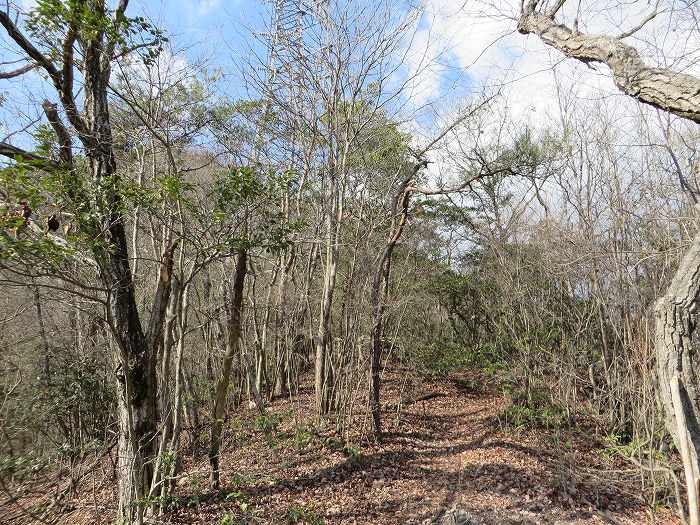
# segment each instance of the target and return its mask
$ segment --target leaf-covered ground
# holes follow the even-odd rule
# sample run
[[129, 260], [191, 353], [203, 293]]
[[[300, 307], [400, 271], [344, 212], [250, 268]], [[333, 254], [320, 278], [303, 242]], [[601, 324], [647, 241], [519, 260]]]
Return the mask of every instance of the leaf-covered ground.
[[[319, 429], [313, 422], [311, 388], [303, 388], [297, 397], [274, 400], [264, 418], [245, 408], [231, 417], [222, 460], [222, 490], [215, 493], [208, 490], [206, 457], [189, 461], [177, 483], [177, 495], [165, 503], [171, 508], [157, 522], [211, 524], [398, 524], [465, 523], [497, 524], [678, 523], [667, 508], [645, 505], [638, 469], [622, 460], [587, 432], [553, 428], [519, 429], [504, 424], [502, 415], [509, 402], [504, 396], [481, 391], [479, 378], [463, 376], [422, 386], [407, 395], [400, 373], [388, 380], [385, 396], [387, 435], [381, 446], [358, 438], [367, 422], [363, 413], [355, 416], [354, 434], [342, 436], [329, 429]], [[113, 482], [106, 478], [96, 485], [86, 475], [77, 498], [62, 502], [64, 513], [46, 516], [52, 521], [65, 524], [107, 523], [114, 510]], [[14, 505], [8, 505], [3, 513], [8, 523], [31, 523]], [[430, 398], [397, 406], [400, 398]]]

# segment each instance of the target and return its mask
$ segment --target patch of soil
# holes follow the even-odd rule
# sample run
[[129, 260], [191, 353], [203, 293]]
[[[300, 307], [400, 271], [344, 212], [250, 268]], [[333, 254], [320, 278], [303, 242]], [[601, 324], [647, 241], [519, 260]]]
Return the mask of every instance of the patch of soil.
[[[177, 495], [168, 503], [170, 508], [157, 522], [179, 524], [276, 524], [297, 523], [338, 525], [365, 524], [399, 525], [440, 523], [469, 524], [639, 524], [653, 522], [660, 525], [680, 523], [667, 508], [653, 511], [642, 502], [633, 467], [599, 453], [599, 448], [588, 436], [551, 431], [507, 432], [500, 427], [497, 417], [509, 403], [502, 395], [478, 392], [479, 378], [462, 375], [443, 382], [425, 384], [417, 394], [401, 402], [402, 374], [388, 373], [384, 392], [386, 436], [381, 445], [362, 438], [368, 425], [367, 414], [354, 415], [352, 431], [344, 435], [314, 424], [313, 393], [308, 385], [293, 398], [276, 399], [268, 408], [268, 416], [260, 419], [252, 410], [242, 409], [231, 417], [222, 451], [222, 490], [213, 493], [206, 488], [208, 476], [206, 459], [189, 460], [177, 482]], [[114, 488], [108, 479], [95, 490], [81, 485], [80, 496], [68, 501], [64, 512], [49, 521], [62, 524], [107, 523], [114, 514]], [[0, 523], [38, 523], [18, 512], [14, 502], [0, 512]], [[610, 482], [610, 472], [615, 472], [618, 482]]]

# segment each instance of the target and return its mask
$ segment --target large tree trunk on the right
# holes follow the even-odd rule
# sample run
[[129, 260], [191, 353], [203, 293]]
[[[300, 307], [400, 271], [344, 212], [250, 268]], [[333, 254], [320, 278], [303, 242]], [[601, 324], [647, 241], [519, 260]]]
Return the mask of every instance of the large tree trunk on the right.
[[[700, 444], [700, 411], [698, 379], [699, 367], [697, 353], [700, 346], [696, 332], [700, 286], [700, 232], [684, 257], [665, 295], [657, 301], [655, 346], [659, 395], [666, 415], [666, 426], [683, 458], [688, 494], [691, 525], [700, 525], [697, 498], [700, 480], [700, 468], [697, 451]], [[637, 49], [625, 43], [624, 39], [635, 33], [641, 26], [619, 35], [604, 35], [586, 34], [558, 22], [554, 19], [567, 1], [561, 0], [551, 3], [541, 0], [524, 1], [516, 29], [523, 34], [535, 34], [546, 44], [560, 51], [565, 55], [586, 63], [599, 63], [607, 66], [618, 89], [636, 100], [700, 124], [700, 78], [678, 71], [645, 65]], [[655, 11], [644, 23], [656, 16]]]
[[[667, 428], [673, 437], [676, 446], [683, 456], [690, 495], [700, 481], [700, 465], [697, 460], [700, 447], [700, 404], [698, 384], [700, 369], [700, 335], [696, 329], [700, 314], [698, 310], [700, 303], [700, 233], [698, 233], [681, 261], [678, 269], [666, 293], [656, 304], [656, 336], [655, 345], [659, 394], [664, 407]], [[698, 523], [697, 507], [690, 501], [691, 523]], [[673, 385], [677, 380], [676, 396]]]

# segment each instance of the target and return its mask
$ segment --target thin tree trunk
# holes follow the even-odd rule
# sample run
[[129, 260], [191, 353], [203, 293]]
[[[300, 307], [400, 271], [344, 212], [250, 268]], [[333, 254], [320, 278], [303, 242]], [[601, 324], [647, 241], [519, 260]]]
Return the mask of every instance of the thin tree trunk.
[[35, 282], [33, 284], [33, 296], [35, 308], [39, 325], [40, 335], [42, 342], [43, 350], [43, 354], [42, 358], [43, 362], [43, 381], [45, 386], [49, 387], [51, 382], [50, 363], [50, 347], [46, 331], [45, 323], [39, 289]]
[[[372, 299], [373, 321], [370, 342], [370, 360], [369, 399], [375, 439], [380, 441], [382, 437], [380, 387], [380, 373], [382, 346], [384, 331], [384, 315], [386, 299], [388, 292], [393, 251], [402, 234], [408, 215], [408, 210], [411, 194], [406, 189], [412, 177], [405, 180], [401, 186], [399, 192], [394, 198], [391, 210], [394, 216], [399, 204], [401, 209], [398, 218], [393, 218], [390, 234], [375, 272], [372, 287]], [[418, 172], [415, 168], [414, 174]]]
[[326, 256], [324, 283], [321, 304], [321, 310], [316, 341], [315, 364], [315, 401], [318, 415], [326, 414], [328, 410], [326, 379], [329, 341], [331, 336], [331, 317], [333, 297], [337, 268], [337, 250], [334, 229], [333, 213], [328, 216], [327, 223]]
[[243, 248], [237, 255], [234, 275], [232, 279], [232, 292], [230, 302], [227, 306], [227, 348], [224, 358], [222, 372], [216, 386], [210, 444], [209, 459], [211, 471], [210, 484], [212, 488], [218, 488], [220, 483], [219, 460], [222, 433], [226, 403], [233, 360], [239, 352], [242, 327], [242, 314], [244, 283], [247, 270], [247, 251]]
[[684, 468], [686, 482], [688, 505], [688, 512], [690, 525], [700, 525], [700, 512], [698, 508], [698, 483], [700, 480], [698, 469], [696, 451], [691, 444], [687, 431], [688, 425], [682, 396], [680, 383], [677, 375], [674, 375], [671, 380], [671, 396], [675, 411], [675, 416], [678, 429], [680, 452]]

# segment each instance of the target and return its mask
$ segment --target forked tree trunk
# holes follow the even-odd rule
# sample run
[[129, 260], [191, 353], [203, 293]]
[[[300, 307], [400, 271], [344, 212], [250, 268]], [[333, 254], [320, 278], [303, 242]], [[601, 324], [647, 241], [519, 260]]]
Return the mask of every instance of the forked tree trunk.
[[[76, 169], [72, 153], [74, 136], [80, 142], [89, 168], [86, 187], [75, 183], [78, 177], [66, 177], [64, 190], [75, 206], [82, 211], [79, 218], [81, 230], [95, 241], [91, 246], [101, 281], [107, 291], [106, 317], [116, 344], [119, 437], [119, 521], [126, 523], [143, 522], [143, 500], [148, 494], [156, 445], [157, 397], [155, 361], [169, 295], [172, 270], [172, 247], [165, 250], [150, 319], [145, 331], [137, 306], [123, 213], [124, 205], [120, 191], [111, 126], [108, 95], [112, 64], [125, 30], [127, 0], [119, 0], [110, 15], [106, 0], [90, 0], [86, 2], [67, 2], [68, 25], [57, 55], [46, 56], [20, 31], [8, 8], [0, 12], [0, 22], [9, 36], [31, 61], [41, 67], [52, 83], [73, 133], [68, 131], [55, 105], [47, 100], [42, 106], [60, 146], [60, 163], [5, 145], [0, 148], [0, 154], [18, 160], [34, 160], [41, 168], [72, 174]], [[76, 68], [82, 80], [81, 92], [84, 111], [78, 109], [74, 86]], [[82, 12], [87, 9], [93, 22], [86, 22]], [[80, 61], [74, 60], [75, 47], [80, 48]]]
[[221, 375], [216, 385], [211, 432], [209, 455], [210, 469], [210, 484], [212, 488], [218, 488], [220, 481], [220, 471], [219, 458], [226, 403], [233, 361], [240, 350], [240, 343], [242, 328], [242, 311], [245, 277], [247, 270], [247, 251], [243, 249], [237, 254], [230, 304], [226, 305], [227, 313], [227, 342]]
[[[120, 429], [119, 450], [119, 518], [126, 523], [142, 523], [147, 496], [150, 490], [154, 459], [157, 447], [157, 380], [156, 371], [157, 345], [161, 337], [170, 291], [174, 245], [168, 247], [161, 262], [156, 293], [151, 310], [150, 320], [145, 331], [138, 311], [128, 249], [116, 163], [113, 146], [108, 93], [113, 49], [116, 44], [105, 33], [97, 31], [89, 40], [83, 40], [84, 118], [76, 117], [72, 99], [72, 67], [69, 76], [64, 73], [61, 96], [64, 107], [85, 148], [91, 174], [91, 181], [94, 200], [90, 203], [96, 218], [91, 228], [104, 244], [97, 244], [93, 249], [101, 279], [109, 291], [107, 313], [117, 344], [119, 369], [118, 400]], [[94, 15], [106, 17], [107, 9], [105, 2], [99, 0], [91, 3]], [[128, 2], [121, 0], [116, 17], [121, 16]]]
[[[112, 293], [112, 301], [109, 306], [109, 314], [112, 318], [112, 326], [120, 330], [115, 335], [118, 351], [118, 415], [120, 425], [118, 475], [119, 493], [119, 517], [126, 523], [142, 523], [146, 504], [144, 500], [149, 495], [153, 473], [153, 465], [157, 448], [157, 389], [156, 368], [157, 342], [162, 332], [163, 323], [169, 298], [172, 275], [172, 256], [174, 245], [167, 249], [161, 263], [159, 283], [147, 335], [142, 331], [136, 308], [133, 285]], [[126, 263], [123, 282], [131, 283], [129, 267]], [[125, 245], [127, 236], [122, 236]]]
[[[372, 289], [372, 308], [373, 320], [370, 341], [369, 401], [375, 439], [381, 442], [382, 435], [380, 385], [380, 373], [382, 346], [384, 331], [385, 306], [388, 292], [393, 252], [397, 243], [400, 239], [407, 221], [411, 192], [407, 191], [408, 185], [424, 164], [420, 163], [413, 168], [412, 175], [403, 181], [398, 192], [393, 198], [391, 208], [392, 222], [388, 238], [374, 275]], [[400, 210], [397, 216], [399, 205]]]

